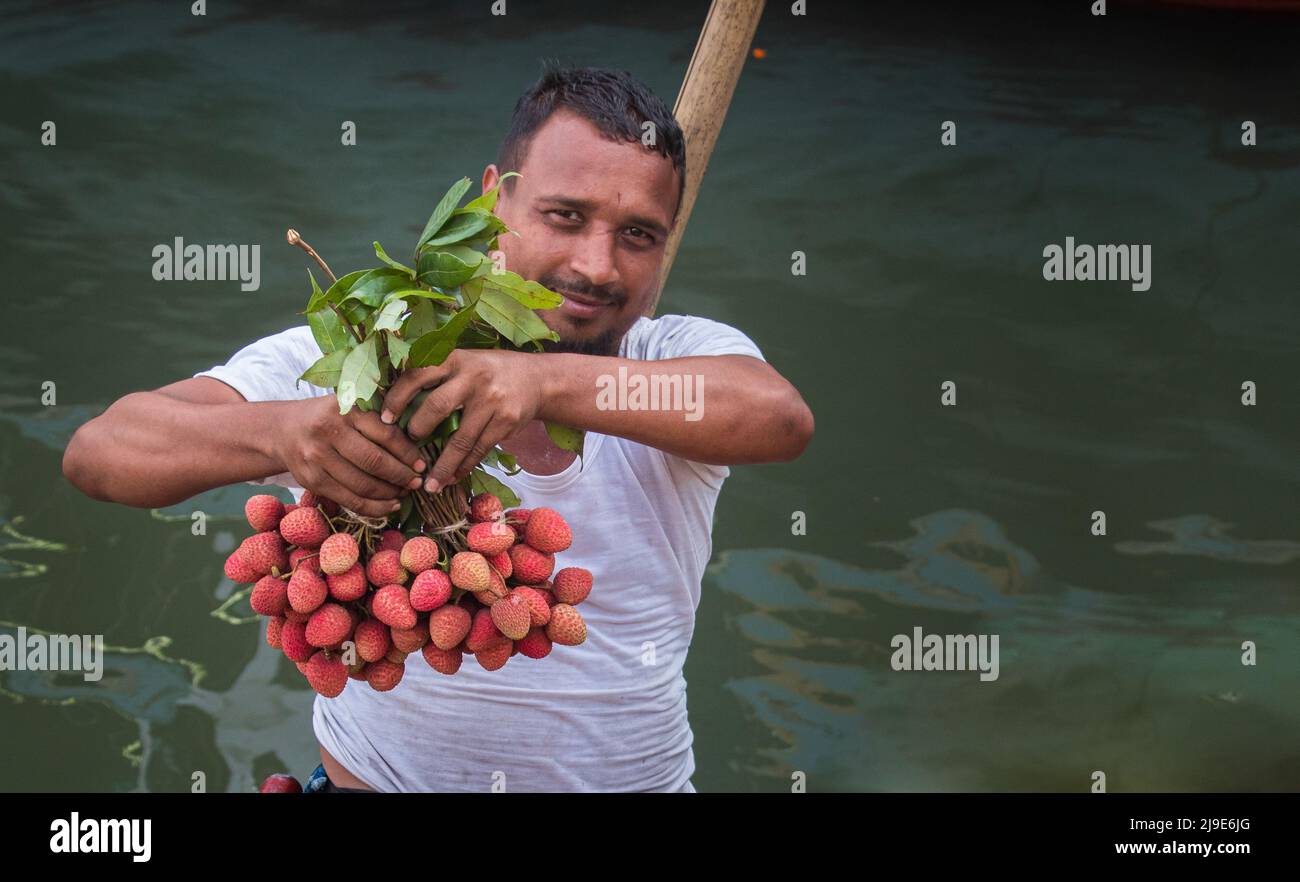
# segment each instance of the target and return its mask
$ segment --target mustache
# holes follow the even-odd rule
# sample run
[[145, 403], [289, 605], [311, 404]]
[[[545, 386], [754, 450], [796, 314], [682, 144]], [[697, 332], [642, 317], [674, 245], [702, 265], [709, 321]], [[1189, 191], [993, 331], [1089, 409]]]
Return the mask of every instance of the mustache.
[[625, 298], [625, 293], [621, 287], [605, 285], [594, 285], [588, 280], [581, 278], [568, 279], [554, 274], [542, 276], [538, 281], [544, 286], [553, 291], [561, 292], [567, 291], [609, 304], [620, 304]]

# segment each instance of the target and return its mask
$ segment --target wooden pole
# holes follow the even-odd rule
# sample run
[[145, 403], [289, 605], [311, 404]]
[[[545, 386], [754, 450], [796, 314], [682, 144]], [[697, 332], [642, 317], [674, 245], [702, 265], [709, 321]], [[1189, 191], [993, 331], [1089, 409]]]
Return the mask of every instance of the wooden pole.
[[676, 222], [666, 245], [658, 290], [647, 311], [650, 316], [654, 314], [690, 216], [703, 177], [752, 42], [765, 0], [712, 0], [711, 4], [672, 112], [684, 133], [686, 153], [686, 175], [684, 191]]

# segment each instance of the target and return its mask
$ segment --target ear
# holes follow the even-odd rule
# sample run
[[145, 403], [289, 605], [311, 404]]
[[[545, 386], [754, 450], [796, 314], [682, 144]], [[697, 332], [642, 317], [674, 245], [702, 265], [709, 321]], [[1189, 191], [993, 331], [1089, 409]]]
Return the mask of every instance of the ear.
[[499, 171], [495, 164], [489, 164], [485, 169], [482, 178], [481, 186], [484, 193], [496, 186], [499, 179]]

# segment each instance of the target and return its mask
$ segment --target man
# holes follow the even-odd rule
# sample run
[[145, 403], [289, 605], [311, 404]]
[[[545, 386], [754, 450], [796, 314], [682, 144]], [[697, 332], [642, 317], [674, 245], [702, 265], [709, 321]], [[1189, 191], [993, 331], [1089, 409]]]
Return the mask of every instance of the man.
[[[813, 433], [813, 417], [796, 390], [767, 364], [747, 336], [721, 323], [685, 316], [642, 317], [655, 293], [666, 242], [684, 190], [684, 145], [680, 129], [662, 102], [626, 72], [551, 69], [520, 99], [496, 164], [485, 168], [482, 187], [496, 186], [502, 168], [521, 171], [503, 185], [496, 212], [519, 235], [500, 238], [507, 268], [565, 295], [564, 306], [539, 313], [561, 339], [547, 353], [459, 350], [438, 367], [407, 371], [389, 391], [382, 412], [339, 414], [334, 396], [296, 380], [321, 354], [305, 326], [256, 341], [219, 367], [157, 390], [127, 395], [75, 433], [64, 458], [64, 474], [94, 498], [142, 506], [165, 506], [225, 483], [270, 480], [315, 491], [365, 515], [386, 515], [421, 481], [432, 490], [464, 476], [494, 444], [516, 456], [523, 472], [504, 479], [529, 508], [551, 506], [568, 518], [575, 538], [562, 563], [591, 569], [596, 586], [582, 607], [589, 639], [538, 662], [518, 657], [498, 672], [487, 672], [469, 660], [453, 678], [412, 662], [397, 690], [382, 694], [354, 686], [335, 699], [316, 698], [313, 723], [326, 773], [337, 788], [458, 791], [602, 790], [689, 791], [694, 766], [682, 668], [691, 639], [703, 572], [710, 556], [712, 512], [729, 464], [790, 460], [801, 454]], [[666, 375], [694, 383], [703, 394], [695, 411], [606, 409], [597, 400], [602, 377], [618, 377], [622, 367], [631, 376]], [[426, 433], [454, 409], [463, 408], [460, 427], [435, 463], [426, 463], [392, 418], [425, 386], [433, 389], [407, 428], [414, 438]], [[582, 459], [550, 442], [543, 420], [587, 430]], [[647, 121], [655, 126], [654, 146], [640, 141]]]

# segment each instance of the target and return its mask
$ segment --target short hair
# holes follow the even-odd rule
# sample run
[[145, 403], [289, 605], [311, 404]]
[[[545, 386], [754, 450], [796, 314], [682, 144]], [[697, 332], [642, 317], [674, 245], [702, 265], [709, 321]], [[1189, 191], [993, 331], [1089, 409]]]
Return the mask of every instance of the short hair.
[[[583, 117], [610, 139], [641, 143], [644, 123], [648, 121], [654, 124], [655, 138], [650, 148], [671, 161], [679, 177], [677, 210], [681, 208], [685, 178], [685, 146], [683, 133], [669, 109], [658, 96], [629, 72], [590, 67], [570, 68], [548, 63], [537, 82], [519, 98], [515, 106], [510, 127], [499, 148], [497, 164], [501, 173], [520, 169], [533, 135], [557, 109], [567, 109]], [[512, 187], [513, 178], [504, 182], [507, 193]]]

